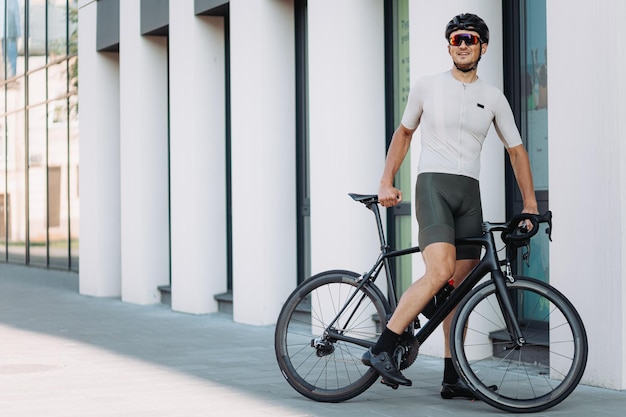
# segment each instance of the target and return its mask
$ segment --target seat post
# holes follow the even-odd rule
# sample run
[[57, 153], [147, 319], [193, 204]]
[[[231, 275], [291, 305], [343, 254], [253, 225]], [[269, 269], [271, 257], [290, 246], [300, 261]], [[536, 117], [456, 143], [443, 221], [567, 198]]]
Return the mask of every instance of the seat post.
[[374, 214], [376, 220], [379, 238], [379, 241], [381, 246], [381, 250], [383, 253], [387, 253], [390, 247], [387, 245], [384, 233], [380, 211], [377, 203], [367, 203], [367, 208], [371, 210]]

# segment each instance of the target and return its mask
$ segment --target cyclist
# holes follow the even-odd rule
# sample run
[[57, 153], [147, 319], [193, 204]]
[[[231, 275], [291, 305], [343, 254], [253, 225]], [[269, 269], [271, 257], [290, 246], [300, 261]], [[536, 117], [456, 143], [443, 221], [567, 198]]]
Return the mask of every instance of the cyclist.
[[[484, 20], [474, 14], [464, 13], [454, 17], [446, 26], [445, 35], [453, 65], [449, 71], [420, 79], [412, 86], [401, 123], [393, 134], [378, 192], [379, 200], [384, 207], [393, 207], [402, 201], [402, 192], [393, 186], [393, 180], [409, 148], [412, 137], [417, 127], [421, 126], [421, 149], [416, 186], [416, 214], [419, 226], [419, 243], [426, 268], [425, 274], [408, 288], [401, 298], [398, 306], [374, 347], [363, 355], [363, 363], [374, 368], [388, 383], [410, 386], [412, 382], [401, 374], [392, 356], [399, 337], [437, 292], [452, 278], [457, 286], [478, 262], [480, 248], [471, 246], [455, 247], [455, 238], [478, 236], [482, 233], [482, 211], [479, 186], [480, 156], [483, 142], [492, 124], [507, 150], [524, 203], [524, 212], [538, 214], [537, 205], [528, 156], [515, 123], [510, 106], [501, 91], [485, 83], [477, 74], [478, 63], [488, 49], [489, 31]], [[449, 332], [453, 312], [443, 322], [445, 348], [444, 355], [444, 371], [441, 396], [446, 399], [458, 397], [474, 398], [473, 394], [454, 369], [449, 347]]]

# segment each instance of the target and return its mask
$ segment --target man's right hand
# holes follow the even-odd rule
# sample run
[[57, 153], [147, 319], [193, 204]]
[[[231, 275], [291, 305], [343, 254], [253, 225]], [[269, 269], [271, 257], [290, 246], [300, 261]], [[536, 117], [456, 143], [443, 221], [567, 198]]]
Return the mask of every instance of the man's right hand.
[[398, 189], [390, 185], [381, 184], [379, 188], [378, 195], [378, 199], [380, 203], [384, 207], [392, 207], [398, 205], [402, 200], [402, 192]]

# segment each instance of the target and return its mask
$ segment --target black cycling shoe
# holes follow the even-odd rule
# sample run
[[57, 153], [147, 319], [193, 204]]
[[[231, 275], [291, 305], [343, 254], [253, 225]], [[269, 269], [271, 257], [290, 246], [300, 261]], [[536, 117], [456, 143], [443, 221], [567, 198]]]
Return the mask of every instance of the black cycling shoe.
[[394, 361], [387, 352], [382, 352], [378, 354], [373, 354], [370, 349], [363, 354], [362, 359], [362, 363], [373, 368], [383, 377], [385, 384], [390, 386], [397, 385], [411, 386], [413, 382], [402, 375]]
[[[478, 399], [478, 398], [465, 382], [465, 381], [459, 378], [456, 383], [452, 384], [446, 383], [442, 383], [441, 393], [441, 397], [445, 399], [464, 398], [474, 400]], [[489, 387], [493, 392], [497, 391], [497, 386], [493, 385]]]

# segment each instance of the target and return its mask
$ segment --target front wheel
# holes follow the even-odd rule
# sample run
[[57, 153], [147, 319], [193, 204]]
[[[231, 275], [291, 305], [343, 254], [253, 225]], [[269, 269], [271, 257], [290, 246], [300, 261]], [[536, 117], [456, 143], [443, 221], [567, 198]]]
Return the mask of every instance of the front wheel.
[[346, 271], [330, 271], [316, 275], [298, 286], [285, 303], [277, 321], [275, 333], [275, 352], [279, 366], [288, 383], [301, 394], [316, 401], [329, 402], [341, 402], [357, 396], [373, 384], [379, 376], [376, 372], [361, 363], [361, 358], [367, 347], [375, 342], [386, 324], [387, 305], [376, 287], [368, 284], [358, 290], [358, 274]]
[[453, 320], [451, 336], [451, 352], [459, 373], [464, 376], [469, 385], [481, 399], [493, 406], [509, 412], [538, 412], [556, 405], [569, 396], [581, 379], [586, 365], [588, 348], [585, 328], [580, 317], [573, 306], [562, 294], [552, 287], [535, 279], [524, 277], [516, 277], [514, 282], [507, 282], [508, 292], [524, 337], [525, 343], [516, 343], [507, 326], [496, 295], [496, 288], [493, 282], [486, 283], [476, 288], [462, 301]]

